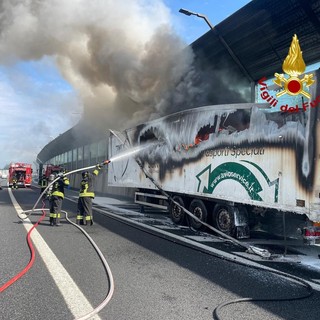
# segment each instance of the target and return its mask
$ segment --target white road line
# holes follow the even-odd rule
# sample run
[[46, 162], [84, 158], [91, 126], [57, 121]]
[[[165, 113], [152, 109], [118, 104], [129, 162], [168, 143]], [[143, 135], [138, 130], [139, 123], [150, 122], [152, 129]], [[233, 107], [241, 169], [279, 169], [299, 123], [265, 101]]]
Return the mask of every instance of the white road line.
[[[31, 234], [31, 238], [33, 242], [44, 262], [48, 270], [61, 293], [68, 307], [75, 318], [78, 318], [92, 311], [93, 307], [84, 295], [63, 266], [36, 229], [34, 229]], [[23, 211], [14, 197], [10, 188], [8, 188], [8, 191], [13, 204], [18, 214], [21, 214]], [[34, 226], [28, 218], [22, 221], [27, 232]], [[101, 320], [100, 316], [96, 315], [89, 319], [96, 320]]]

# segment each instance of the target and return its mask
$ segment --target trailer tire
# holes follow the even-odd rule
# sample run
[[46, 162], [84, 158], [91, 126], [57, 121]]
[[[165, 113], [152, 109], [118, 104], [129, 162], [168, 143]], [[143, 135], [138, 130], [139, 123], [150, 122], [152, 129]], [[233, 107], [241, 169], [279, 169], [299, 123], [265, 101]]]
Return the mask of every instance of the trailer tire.
[[[185, 211], [180, 207], [173, 202], [171, 201], [169, 209], [170, 216], [172, 221], [177, 224], [184, 224], [185, 220]], [[183, 207], [185, 207], [184, 201], [182, 197], [178, 196], [173, 196], [173, 198], [172, 199]]]
[[[202, 200], [194, 199], [191, 203], [189, 209], [190, 212], [202, 221], [205, 222], [207, 222], [207, 210], [205, 205]], [[199, 230], [203, 228], [203, 224], [190, 217], [188, 217], [188, 220], [190, 224], [190, 226], [197, 230]]]
[[234, 215], [234, 211], [232, 206], [217, 204], [214, 206], [213, 213], [213, 226], [220, 231], [228, 235], [233, 236], [234, 236], [235, 232]]

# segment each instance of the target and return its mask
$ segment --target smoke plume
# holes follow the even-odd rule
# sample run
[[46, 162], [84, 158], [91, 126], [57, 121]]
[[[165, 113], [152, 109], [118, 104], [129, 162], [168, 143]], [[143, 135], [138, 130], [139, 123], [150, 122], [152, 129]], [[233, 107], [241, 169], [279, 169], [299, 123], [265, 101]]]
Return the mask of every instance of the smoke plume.
[[77, 91], [84, 105], [84, 117], [91, 117], [91, 120], [103, 119], [103, 124], [107, 126], [119, 126], [119, 118], [125, 127], [129, 118], [133, 122], [145, 121], [152, 114], [164, 115], [166, 107], [161, 101], [166, 92], [173, 89], [188, 70], [193, 58], [190, 50], [184, 49], [185, 45], [171, 30], [169, 12], [161, 1], [130, 0], [126, 1], [75, 0], [71, 1], [57, 0], [40, 1], [36, 0], [2, 0], [1, 5], [0, 30], [0, 64], [14, 63], [20, 60], [38, 60], [48, 56], [54, 58], [62, 75]]
[[77, 92], [84, 106], [83, 117], [84, 122], [107, 128], [124, 128], [171, 112], [202, 105], [206, 103], [209, 82], [200, 79], [192, 64], [194, 59], [192, 50], [174, 33], [170, 23], [170, 13], [161, 0], [130, 0], [126, 1], [100, 0], [74, 0], [70, 1], [60, 0], [2, 0], [0, 7], [0, 64], [7, 64], [22, 60], [27, 61], [50, 57], [55, 60], [61, 74]]

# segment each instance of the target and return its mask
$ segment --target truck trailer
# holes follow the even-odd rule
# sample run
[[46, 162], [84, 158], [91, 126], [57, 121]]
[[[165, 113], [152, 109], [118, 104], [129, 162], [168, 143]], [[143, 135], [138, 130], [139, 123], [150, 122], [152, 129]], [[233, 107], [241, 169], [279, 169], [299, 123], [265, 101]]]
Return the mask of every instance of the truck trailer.
[[[202, 223], [190, 217], [180, 208], [184, 207], [201, 220], [210, 224], [220, 231], [238, 238], [248, 238], [251, 230], [259, 229], [289, 236], [316, 240], [320, 238], [320, 138], [320, 88], [318, 84], [311, 91], [311, 97], [306, 108], [293, 108], [288, 111], [275, 110], [270, 104], [248, 103], [204, 106], [175, 113], [120, 132], [111, 131], [109, 141], [109, 157], [112, 161], [109, 166], [108, 182], [110, 186], [135, 188], [135, 202], [145, 206], [151, 206], [168, 210], [173, 221], [178, 224], [189, 223], [194, 229], [202, 229]], [[122, 157], [121, 154], [140, 148], [140, 152], [134, 152], [132, 157]]]
[[13, 181], [16, 180], [16, 183], [17, 187], [30, 187], [32, 182], [32, 172], [33, 172], [32, 168], [32, 164], [16, 162], [16, 163], [12, 162], [9, 166], [8, 177], [8, 184], [10, 188], [13, 186]]

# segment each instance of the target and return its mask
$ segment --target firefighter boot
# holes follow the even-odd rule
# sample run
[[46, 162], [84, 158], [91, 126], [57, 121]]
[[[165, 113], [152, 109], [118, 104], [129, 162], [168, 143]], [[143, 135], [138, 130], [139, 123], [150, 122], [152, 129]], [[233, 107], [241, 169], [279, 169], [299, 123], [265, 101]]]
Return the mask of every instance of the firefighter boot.
[[61, 216], [61, 215], [59, 212], [57, 215], [56, 222], [56, 226], [61, 226], [60, 220]]
[[50, 217], [50, 226], [53, 226], [54, 225], [53, 218], [54, 217]]
[[93, 219], [91, 215], [90, 222], [90, 226], [94, 225], [93, 224]]
[[57, 221], [57, 218], [51, 218], [53, 219], [51, 225], [52, 226], [56, 225]]

